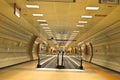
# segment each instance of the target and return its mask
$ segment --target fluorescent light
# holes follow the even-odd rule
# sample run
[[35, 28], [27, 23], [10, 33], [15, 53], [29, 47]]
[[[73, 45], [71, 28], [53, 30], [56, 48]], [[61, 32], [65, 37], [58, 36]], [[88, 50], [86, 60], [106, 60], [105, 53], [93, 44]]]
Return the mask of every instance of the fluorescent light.
[[46, 20], [36, 20], [39, 22], [46, 22]]
[[53, 35], [51, 32], [50, 34], [46, 33], [50, 36], [54, 36]]
[[73, 31], [74, 33], [78, 33], [80, 31]]
[[73, 32], [77, 34], [72, 34], [71, 37], [75, 36], [74, 37], [79, 33], [77, 32]]
[[39, 8], [39, 5], [26, 5], [27, 8]]
[[89, 23], [86, 21], [79, 21], [79, 23]]
[[79, 31], [73, 31], [72, 35], [74, 35], [78, 34]]
[[92, 16], [81, 16], [81, 18], [92, 18]]
[[51, 31], [47, 31], [45, 32], [49, 35], [53, 35]]
[[48, 24], [39, 24], [42, 26], [48, 26]]
[[43, 14], [31, 14], [34, 16], [43, 16]]
[[98, 10], [100, 8], [98, 7], [86, 7], [86, 10]]
[[44, 30], [47, 32], [51, 32], [51, 30]]
[[48, 27], [43, 27], [43, 29], [51, 29]]
[[72, 38], [76, 37], [77, 33], [76, 35], [71, 35], [70, 37]]
[[78, 27], [84, 27], [84, 25], [75, 25]]
[[52, 34], [52, 32], [45, 32], [48, 34]]

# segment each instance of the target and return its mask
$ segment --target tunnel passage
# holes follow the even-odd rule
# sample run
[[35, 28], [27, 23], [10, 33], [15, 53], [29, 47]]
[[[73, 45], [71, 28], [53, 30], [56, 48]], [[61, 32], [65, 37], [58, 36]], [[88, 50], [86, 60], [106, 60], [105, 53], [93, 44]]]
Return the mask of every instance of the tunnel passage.
[[[11, 65], [24, 62], [34, 60], [32, 59], [37, 59], [37, 55], [32, 51], [34, 44], [33, 44], [36, 38], [36, 37], [40, 37], [40, 39], [49, 43], [50, 49], [51, 51], [52, 47], [54, 49], [58, 47], [59, 45], [56, 45], [56, 42], [61, 46], [63, 45], [68, 46], [67, 49], [69, 49], [68, 53], [71, 53], [67, 55], [76, 54], [73, 52], [75, 52], [74, 48], [78, 45], [86, 44], [88, 43], [92, 43], [93, 51], [93, 55], [91, 59], [91, 57], [87, 55], [85, 59], [85, 55], [83, 55], [83, 59], [89, 62], [108, 68], [116, 71], [120, 71], [120, 58], [119, 60], [120, 54], [119, 55], [120, 49], [119, 48], [120, 44], [120, 26], [119, 28], [120, 22], [120, 18], [119, 14], [120, 10], [119, 4], [99, 4], [98, 1], [90, 0], [85, 0], [83, 1], [79, 0], [74, 3], [60, 3], [54, 2], [56, 3], [43, 2], [39, 1], [39, 3], [35, 2], [36, 3], [41, 6], [42, 3], [42, 8], [31, 10], [33, 9], [29, 9], [25, 6], [27, 5], [27, 1], [25, 0], [2, 0], [0, 4], [1, 4], [0, 11], [0, 64], [0, 68]], [[32, 14], [34, 10], [38, 11], [38, 13], [44, 13], [43, 19], [47, 19], [45, 23], [49, 23], [50, 26], [46, 27], [52, 30], [47, 30], [43, 29], [44, 25], [39, 25], [43, 23], [36, 21], [38, 17], [33, 16]], [[99, 6], [99, 10], [97, 11], [86, 11], [85, 7], [89, 6], [87, 5], [93, 5]], [[83, 14], [88, 14], [91, 13], [92, 19], [88, 19], [83, 23], [81, 23], [80, 16], [83, 18]], [[20, 17], [18, 17], [14, 14], [14, 10], [18, 7], [19, 9], [17, 10], [21, 9], [21, 13]], [[55, 41], [61, 39], [63, 42]], [[53, 39], [49, 40], [50, 37], [53, 37]], [[84, 24], [83, 26], [79, 25], [77, 24]], [[14, 4], [14, 3], [16, 3], [16, 8]], [[55, 25], [54, 23], [59, 23]], [[63, 39], [66, 37], [68, 39]], [[71, 42], [74, 40], [76, 42]]]

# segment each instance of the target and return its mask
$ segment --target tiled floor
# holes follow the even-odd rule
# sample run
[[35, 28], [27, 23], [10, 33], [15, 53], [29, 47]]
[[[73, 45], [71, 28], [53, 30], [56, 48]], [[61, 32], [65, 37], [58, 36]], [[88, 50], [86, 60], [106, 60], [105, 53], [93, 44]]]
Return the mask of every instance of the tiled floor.
[[0, 80], [120, 80], [120, 78], [118, 74], [116, 75], [115, 76], [113, 72], [107, 72], [106, 70], [106, 72], [102, 69], [98, 67], [91, 64], [89, 64], [85, 62], [84, 62], [83, 66], [84, 64], [84, 71], [69, 71], [53, 70], [54, 71], [48, 70], [38, 70], [35, 68], [37, 63], [36, 61], [32, 61], [34, 62], [30, 62], [15, 66], [3, 69], [0, 70]]

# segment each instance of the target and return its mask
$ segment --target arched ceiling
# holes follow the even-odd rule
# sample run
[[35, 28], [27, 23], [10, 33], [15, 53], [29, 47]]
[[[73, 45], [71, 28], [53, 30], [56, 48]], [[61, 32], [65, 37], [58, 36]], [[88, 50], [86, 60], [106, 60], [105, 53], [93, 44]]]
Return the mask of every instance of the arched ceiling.
[[[118, 16], [120, 13], [120, 8], [119, 4], [99, 4], [98, 0], [77, 0], [74, 2], [68, 2], [73, 0], [57, 0], [62, 2], [57, 2], [53, 0], [5, 0], [14, 10], [14, 3], [16, 3], [17, 7], [21, 8], [21, 17], [25, 19], [29, 22], [29, 23], [28, 27], [30, 25], [35, 28], [39, 31], [39, 34], [37, 35], [41, 35], [48, 43], [52, 45], [56, 44], [61, 45], [66, 45], [73, 46], [78, 43], [92, 36], [96, 33], [103, 29], [107, 26], [111, 24], [120, 19], [120, 16]], [[86, 10], [86, 7], [99, 7], [99, 9], [97, 10]], [[27, 8], [26, 5], [39, 5], [39, 8]], [[43, 14], [43, 16], [35, 17], [37, 16], [32, 16], [32, 14]], [[92, 18], [83, 18], [80, 16], [92, 16]], [[46, 20], [46, 22], [39, 22], [35, 20]], [[79, 23], [82, 21], [87, 21], [87, 23]], [[45, 27], [49, 28], [49, 32], [48, 30], [47, 32]], [[46, 26], [40, 24], [42, 24], [49, 24]], [[49, 39], [53, 37], [53, 40]], [[81, 26], [76, 26], [78, 25], [83, 25]]]

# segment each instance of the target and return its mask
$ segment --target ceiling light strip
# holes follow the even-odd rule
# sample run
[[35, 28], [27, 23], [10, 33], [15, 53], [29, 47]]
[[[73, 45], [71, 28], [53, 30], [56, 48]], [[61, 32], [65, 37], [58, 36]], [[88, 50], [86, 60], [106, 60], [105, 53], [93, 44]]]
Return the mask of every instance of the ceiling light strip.
[[48, 24], [39, 24], [42, 26], [48, 26]]
[[99, 7], [86, 7], [86, 10], [99, 10]]
[[84, 27], [84, 25], [75, 25], [78, 27]]
[[45, 20], [37, 20], [35, 21], [42, 22], [48, 22]]
[[34, 16], [43, 16], [43, 14], [31, 14]]
[[89, 23], [86, 21], [80, 21], [77, 23]]
[[39, 8], [39, 5], [26, 5], [27, 8]]
[[81, 18], [94, 18], [91, 16], [81, 16]]

